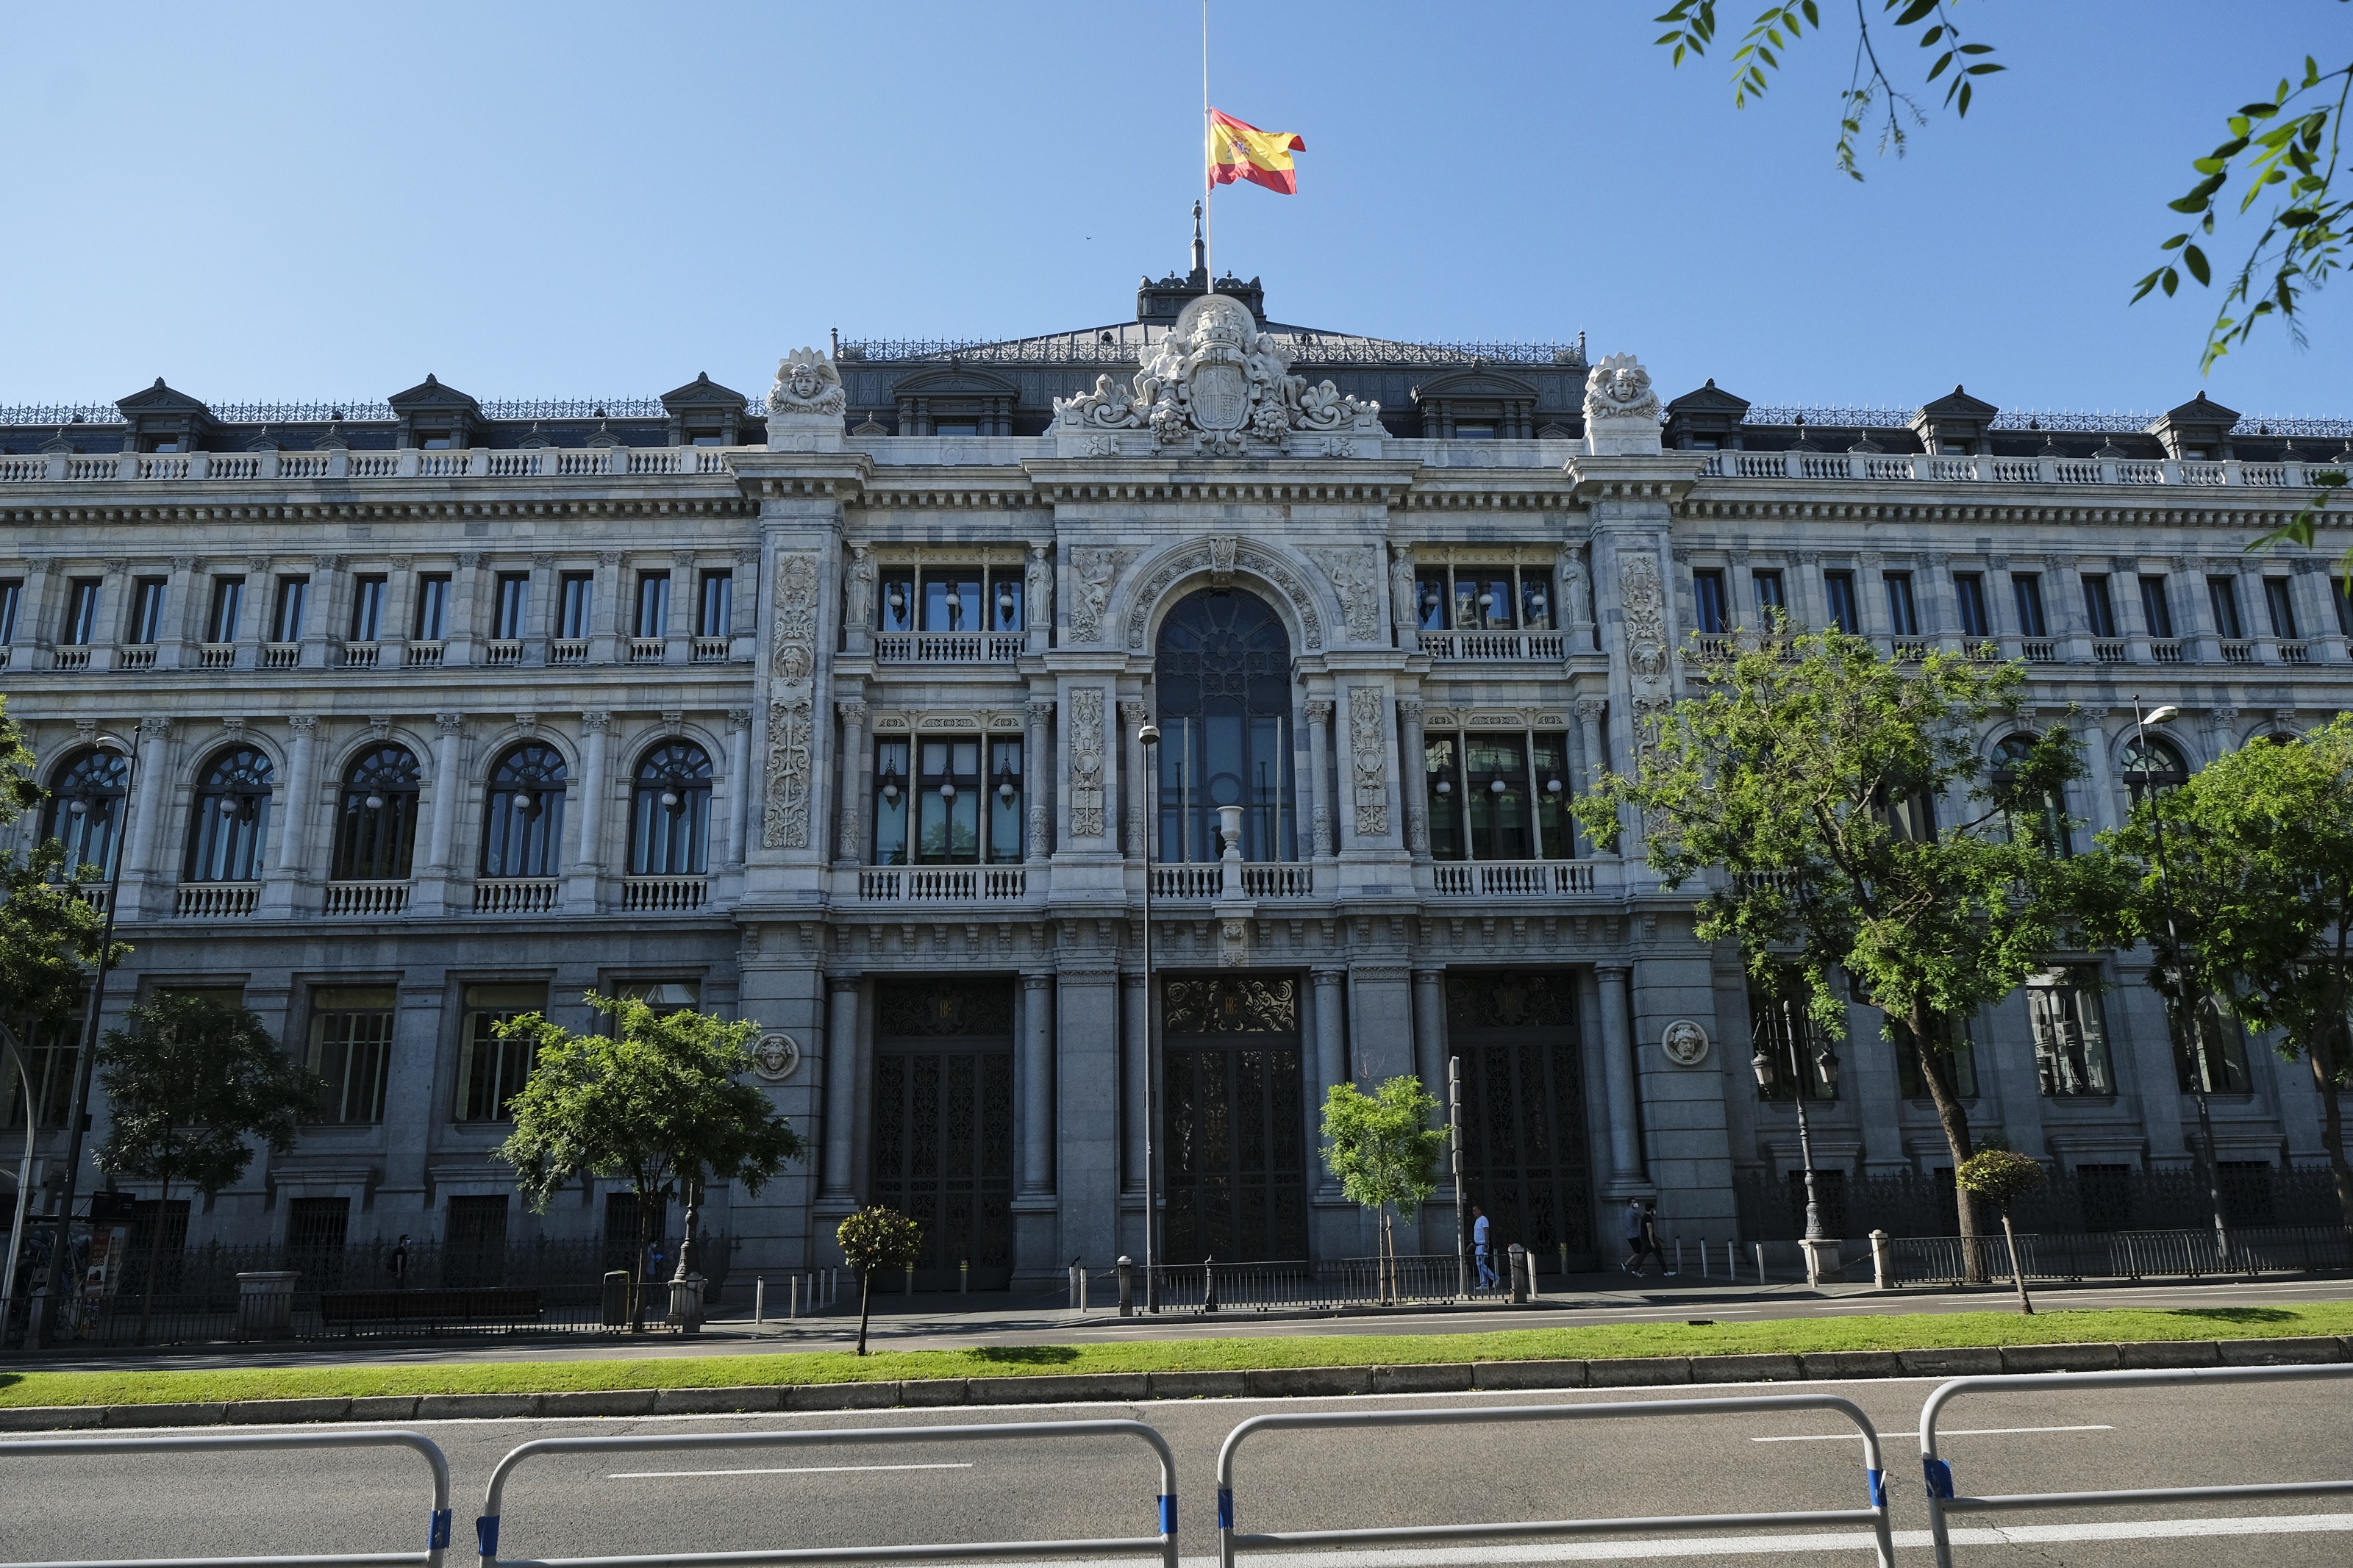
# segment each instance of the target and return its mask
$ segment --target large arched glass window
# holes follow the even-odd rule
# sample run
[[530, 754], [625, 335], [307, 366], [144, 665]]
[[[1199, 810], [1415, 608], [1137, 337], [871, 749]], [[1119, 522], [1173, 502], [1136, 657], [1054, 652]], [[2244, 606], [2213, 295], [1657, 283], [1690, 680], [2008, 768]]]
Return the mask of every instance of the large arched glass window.
[[262, 876], [274, 768], [267, 755], [251, 747], [239, 747], [219, 752], [199, 776], [191, 823], [187, 880], [199, 882], [259, 880]]
[[61, 841], [69, 870], [89, 865], [103, 873], [110, 870], [118, 844], [127, 797], [128, 763], [122, 754], [104, 749], [89, 749], [73, 755], [52, 784], [43, 837]]
[[1177, 603], [1158, 637], [1155, 683], [1157, 721], [1161, 729], [1158, 856], [1166, 861], [1216, 861], [1222, 855], [1218, 807], [1243, 807], [1241, 852], [1245, 859], [1263, 861], [1296, 859], [1291, 761], [1291, 662], [1287, 634], [1265, 602], [1246, 592], [1204, 589]]
[[419, 767], [417, 757], [405, 747], [385, 744], [362, 754], [346, 773], [342, 789], [331, 875], [336, 880], [405, 880], [410, 877], [419, 792]]
[[488, 878], [551, 878], [560, 874], [560, 857], [567, 767], [561, 754], [552, 747], [534, 742], [514, 746], [501, 756], [491, 772], [486, 816], [481, 874]]
[[673, 740], [654, 747], [638, 763], [633, 792], [629, 874], [642, 876], [701, 876], [706, 871], [712, 769], [710, 758], [701, 747], [681, 740]]
[[1994, 799], [2002, 814], [2012, 842], [2034, 843], [2061, 857], [2073, 854], [2063, 797], [2059, 791], [2032, 792], [2022, 784], [2039, 737], [2019, 732], [2004, 740], [1997, 749], [1990, 780]]
[[2152, 791], [2162, 794], [2187, 783], [2188, 768], [2181, 753], [2170, 742], [2154, 735], [2130, 741], [2125, 748], [2123, 775], [2136, 804]]

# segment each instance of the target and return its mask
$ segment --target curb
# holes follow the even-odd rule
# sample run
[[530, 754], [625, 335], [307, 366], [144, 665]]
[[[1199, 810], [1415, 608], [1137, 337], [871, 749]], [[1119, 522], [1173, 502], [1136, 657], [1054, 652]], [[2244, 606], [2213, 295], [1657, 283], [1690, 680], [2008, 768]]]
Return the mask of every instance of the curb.
[[466, 1394], [104, 1405], [0, 1407], [0, 1433], [355, 1421], [615, 1417], [700, 1414], [752, 1414], [1249, 1397], [1333, 1397], [1372, 1394], [1575, 1389], [1764, 1382], [2327, 1363], [2353, 1361], [2353, 1343], [2333, 1335], [2280, 1339], [2084, 1343], [1909, 1350], [1404, 1364], [1216, 1372], [1053, 1374], [830, 1384], [511, 1394]]

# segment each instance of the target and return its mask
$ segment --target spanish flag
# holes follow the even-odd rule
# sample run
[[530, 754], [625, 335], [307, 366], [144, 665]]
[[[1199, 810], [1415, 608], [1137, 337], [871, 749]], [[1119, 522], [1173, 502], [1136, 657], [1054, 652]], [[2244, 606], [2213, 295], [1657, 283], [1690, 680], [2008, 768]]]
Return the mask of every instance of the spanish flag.
[[1208, 153], [1210, 177], [1219, 184], [1244, 179], [1286, 195], [1298, 193], [1293, 152], [1304, 150], [1303, 139], [1290, 132], [1267, 132], [1214, 109], [1210, 110]]

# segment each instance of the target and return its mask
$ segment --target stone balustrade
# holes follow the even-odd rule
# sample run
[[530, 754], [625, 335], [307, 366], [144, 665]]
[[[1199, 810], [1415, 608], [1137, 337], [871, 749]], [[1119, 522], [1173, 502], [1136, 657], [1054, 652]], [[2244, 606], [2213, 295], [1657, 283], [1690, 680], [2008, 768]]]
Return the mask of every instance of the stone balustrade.
[[2263, 462], [2042, 457], [2017, 458], [1979, 455], [1893, 455], [1851, 452], [1789, 451], [1721, 451], [1707, 455], [1698, 473], [1701, 479], [1780, 479], [1848, 481], [2136, 486], [2235, 487], [2295, 490], [2310, 485], [2309, 475], [2337, 467], [2328, 461]]

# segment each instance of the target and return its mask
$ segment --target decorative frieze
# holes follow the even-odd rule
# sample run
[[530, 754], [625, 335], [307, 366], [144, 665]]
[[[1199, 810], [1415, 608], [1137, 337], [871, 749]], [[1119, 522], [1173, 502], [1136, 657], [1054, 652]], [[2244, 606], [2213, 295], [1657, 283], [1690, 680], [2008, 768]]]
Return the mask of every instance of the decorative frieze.
[[1081, 687], [1071, 690], [1069, 733], [1070, 761], [1070, 819], [1072, 837], [1100, 839], [1104, 837], [1104, 775], [1103, 690], [1095, 687]]
[[1378, 641], [1380, 629], [1378, 552], [1377, 549], [1315, 550], [1308, 552], [1332, 585], [1342, 610], [1348, 638], [1362, 645]]
[[1620, 589], [1629, 660], [1637, 676], [1653, 682], [1665, 675], [1668, 659], [1662, 585], [1656, 558], [1649, 553], [1634, 553], [1620, 559]]
[[1390, 832], [1386, 771], [1388, 742], [1387, 706], [1381, 688], [1370, 685], [1351, 687], [1349, 694], [1351, 773], [1354, 780], [1355, 833], [1358, 837], [1385, 837]]

